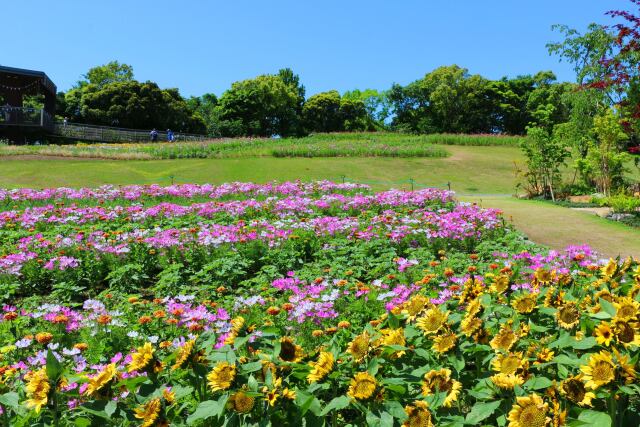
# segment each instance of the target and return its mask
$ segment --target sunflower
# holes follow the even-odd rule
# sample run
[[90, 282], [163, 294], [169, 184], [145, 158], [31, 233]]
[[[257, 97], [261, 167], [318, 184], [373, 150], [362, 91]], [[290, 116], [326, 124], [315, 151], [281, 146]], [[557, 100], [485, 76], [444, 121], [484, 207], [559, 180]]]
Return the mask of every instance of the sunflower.
[[526, 366], [526, 360], [523, 359], [523, 352], [516, 352], [518, 353], [501, 354], [494, 358], [491, 365], [493, 370], [496, 372], [504, 374], [515, 374], [519, 370]]
[[622, 320], [614, 319], [614, 332], [616, 340], [620, 343], [625, 347], [636, 346], [636, 347], [640, 346], [640, 335], [636, 326], [629, 322]]
[[563, 381], [560, 386], [560, 391], [566, 398], [580, 406], [592, 406], [591, 400], [596, 397], [594, 393], [587, 391], [586, 387], [582, 379], [584, 375], [580, 374], [574, 377], [570, 377]]
[[280, 352], [279, 356], [282, 361], [296, 363], [302, 359], [303, 355], [303, 351], [301, 346], [295, 344], [293, 338], [289, 337], [282, 337], [280, 341]]
[[430, 304], [429, 299], [423, 295], [416, 295], [400, 307], [400, 314], [407, 314], [407, 320], [411, 321], [415, 320], [416, 316], [426, 307]]
[[596, 341], [601, 345], [609, 346], [614, 336], [614, 334], [609, 323], [607, 322], [601, 322], [597, 327], [594, 332], [595, 333]]
[[176, 361], [172, 367], [172, 371], [180, 368], [186, 364], [192, 353], [195, 344], [195, 340], [189, 340], [179, 349], [177, 354]]
[[482, 308], [482, 306], [479, 298], [476, 298], [469, 303], [466, 308], [466, 313], [467, 311], [466, 317], [474, 317], [479, 313]]
[[547, 403], [545, 403], [541, 397], [534, 393], [532, 395], [524, 397], [517, 397], [517, 403], [513, 406], [508, 415], [509, 427], [544, 427], [552, 420], [547, 416], [549, 407]]
[[508, 374], [498, 373], [490, 377], [492, 382], [498, 387], [504, 389], [510, 390], [514, 389], [516, 385], [520, 386], [524, 383], [524, 379], [522, 376], [514, 374]]
[[154, 398], [149, 401], [143, 405], [138, 407], [134, 410], [134, 414], [135, 418], [143, 420], [141, 427], [149, 427], [154, 426], [156, 421], [160, 414], [161, 404], [161, 400], [158, 398]]
[[476, 331], [482, 327], [482, 320], [476, 317], [472, 317], [466, 316], [460, 323], [461, 330], [465, 335], [469, 337], [473, 335]]
[[[403, 346], [406, 344], [406, 340], [403, 327], [396, 329], [384, 329], [380, 331], [383, 335], [381, 342], [381, 345], [387, 346], [391, 346], [395, 345], [399, 346]], [[406, 352], [403, 350], [395, 350], [392, 354], [392, 358], [397, 358], [403, 356]]]
[[580, 319], [580, 313], [575, 302], [569, 301], [564, 304], [557, 310], [556, 314], [556, 318], [559, 326], [565, 329], [571, 329], [579, 323]]
[[543, 348], [537, 355], [536, 357], [536, 361], [534, 361], [534, 365], [539, 365], [541, 364], [550, 362], [554, 358], [555, 352], [547, 348]]
[[623, 320], [631, 320], [638, 317], [640, 307], [640, 303], [629, 297], [619, 297], [617, 302], [613, 303], [617, 310], [616, 314], [616, 318]]
[[605, 266], [601, 267], [600, 271], [603, 277], [610, 278], [615, 274], [618, 268], [617, 262], [613, 259], [611, 257], [609, 261]]
[[370, 342], [370, 335], [366, 331], [361, 334], [355, 337], [350, 343], [347, 350], [351, 355], [356, 362], [361, 362], [366, 356], [369, 350]]
[[42, 407], [46, 405], [48, 401], [48, 397], [51, 387], [45, 367], [37, 371], [31, 371], [25, 376], [25, 380], [28, 381], [25, 388], [28, 399], [26, 402], [27, 407], [34, 409], [36, 413], [39, 413]]
[[229, 397], [227, 403], [227, 407], [239, 413], [249, 413], [253, 408], [255, 404], [255, 398], [247, 394], [243, 391], [237, 391]]
[[495, 278], [490, 287], [490, 291], [494, 293], [501, 294], [505, 292], [509, 287], [510, 280], [508, 276], [506, 275], [500, 275], [496, 277]]
[[438, 353], [443, 354], [447, 352], [453, 348], [456, 343], [457, 337], [455, 333], [450, 331], [445, 333], [441, 335], [436, 336], [433, 341], [432, 349]]
[[408, 405], [404, 408], [407, 415], [407, 419], [402, 425], [402, 427], [433, 427], [432, 419], [430, 411], [428, 409], [428, 404], [423, 401], [416, 401], [412, 406]]
[[541, 284], [549, 284], [556, 277], [556, 273], [554, 269], [554, 271], [550, 271], [543, 268], [537, 268], [534, 274], [535, 282]]
[[128, 366], [128, 372], [139, 371], [143, 371], [149, 367], [152, 363], [153, 359], [154, 350], [151, 343], [147, 342], [141, 347], [137, 348], [137, 351], [132, 355], [132, 359]]
[[509, 325], [505, 324], [490, 342], [490, 346], [495, 350], [509, 351], [514, 344], [517, 340], [517, 336], [514, 332]]
[[374, 393], [376, 389], [377, 385], [376, 379], [367, 372], [358, 372], [351, 381], [347, 394], [351, 398], [359, 400], [364, 400], [370, 398]]
[[88, 386], [85, 392], [86, 395], [92, 396], [96, 395], [101, 394], [104, 390], [112, 381], [116, 379], [117, 375], [117, 370], [116, 365], [113, 363], [108, 365], [100, 372], [95, 376], [93, 378], [89, 378]]
[[333, 368], [334, 361], [334, 357], [332, 353], [321, 351], [318, 357], [318, 361], [309, 363], [312, 368], [310, 372], [307, 377], [307, 381], [310, 383], [314, 383], [319, 381], [323, 379]]
[[236, 372], [236, 368], [235, 364], [231, 364], [227, 362], [219, 362], [207, 376], [208, 384], [212, 392], [214, 392], [228, 389], [231, 385], [235, 378]]
[[426, 396], [442, 392], [447, 393], [443, 404], [444, 407], [450, 407], [457, 399], [462, 387], [461, 383], [451, 378], [451, 370], [445, 368], [438, 370], [432, 370], [426, 373], [424, 377], [424, 381], [422, 385], [422, 393]]
[[552, 307], [557, 308], [564, 304], [564, 300], [565, 292], [563, 291], [557, 291], [557, 288], [555, 286], [547, 287], [547, 291], [545, 295], [544, 303], [543, 303], [545, 307]]
[[447, 321], [449, 312], [445, 312], [441, 311], [439, 307], [433, 307], [428, 310], [417, 320], [416, 324], [424, 333], [426, 335], [437, 333], [438, 331]]
[[587, 388], [594, 390], [605, 384], [612, 382], [615, 378], [615, 367], [610, 353], [606, 351], [600, 351], [602, 352], [590, 356], [588, 364], [580, 367], [580, 369], [584, 375], [585, 384]]
[[536, 308], [536, 303], [537, 295], [533, 293], [523, 295], [515, 299], [512, 303], [513, 308], [519, 313], [522, 314], [530, 313]]
[[272, 407], [276, 404], [277, 400], [280, 396], [276, 389], [271, 390], [264, 388], [267, 389], [262, 391], [266, 394], [265, 395], [264, 399], [268, 404], [268, 405]]
[[621, 376], [625, 379], [625, 383], [629, 384], [634, 382], [636, 378], [635, 363], [629, 363], [630, 359], [628, 355], [621, 355], [614, 347], [613, 351], [616, 358], [616, 361], [620, 368], [621, 372], [620, 371]]

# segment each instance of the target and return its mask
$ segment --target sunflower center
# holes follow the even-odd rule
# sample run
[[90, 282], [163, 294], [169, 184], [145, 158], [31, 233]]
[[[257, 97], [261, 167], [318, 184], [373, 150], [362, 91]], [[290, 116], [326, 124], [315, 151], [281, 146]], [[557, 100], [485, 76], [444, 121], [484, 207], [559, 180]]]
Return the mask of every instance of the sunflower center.
[[635, 308], [631, 305], [623, 305], [618, 309], [617, 314], [622, 318], [630, 318], [634, 316], [635, 316]]
[[524, 407], [519, 417], [519, 422], [522, 427], [544, 427], [546, 424], [546, 413], [537, 406], [533, 404], [531, 404]]
[[294, 344], [290, 342], [284, 340], [281, 344], [280, 355], [281, 359], [288, 362], [295, 360], [296, 353], [296, 349]]
[[635, 337], [635, 333], [632, 327], [628, 323], [624, 322], [617, 323], [618, 332], [617, 337], [622, 343], [629, 343], [633, 341]]
[[561, 320], [565, 323], [570, 324], [578, 320], [579, 315], [578, 311], [575, 306], [571, 305], [563, 307], [560, 311], [560, 316], [559, 314], [560, 320]]
[[564, 384], [563, 388], [569, 399], [575, 402], [581, 402], [584, 398], [586, 392], [584, 387], [583, 382], [573, 379]]

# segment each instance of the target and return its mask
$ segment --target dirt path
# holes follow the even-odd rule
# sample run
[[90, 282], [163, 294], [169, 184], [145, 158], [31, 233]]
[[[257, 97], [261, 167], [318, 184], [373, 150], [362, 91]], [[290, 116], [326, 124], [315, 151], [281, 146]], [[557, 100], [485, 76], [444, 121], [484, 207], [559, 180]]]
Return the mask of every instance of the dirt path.
[[533, 241], [560, 250], [572, 244], [587, 244], [596, 250], [604, 257], [614, 257], [618, 255], [640, 257], [640, 230], [600, 218], [592, 213], [579, 211], [536, 201], [519, 200], [511, 197], [488, 195], [490, 196], [462, 196], [462, 200], [475, 202], [480, 204], [484, 207], [490, 207], [500, 209], [504, 212], [506, 218], [512, 220], [517, 229], [523, 232]]

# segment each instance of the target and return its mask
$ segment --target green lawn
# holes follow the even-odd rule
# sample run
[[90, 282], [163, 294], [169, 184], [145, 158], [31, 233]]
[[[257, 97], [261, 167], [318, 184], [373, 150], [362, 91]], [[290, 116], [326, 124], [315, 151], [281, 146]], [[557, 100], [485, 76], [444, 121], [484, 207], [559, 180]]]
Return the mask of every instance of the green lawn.
[[64, 158], [28, 159], [4, 157], [0, 159], [0, 187], [98, 186], [103, 184], [168, 183], [173, 175], [176, 182], [219, 183], [236, 180], [262, 182], [273, 180], [310, 180], [323, 179], [340, 180], [342, 175], [350, 179], [360, 181], [399, 182], [413, 178], [416, 182], [432, 186], [445, 186], [450, 181], [453, 189], [461, 193], [489, 193], [510, 194], [514, 191], [513, 160], [522, 159], [519, 148], [503, 147], [448, 146], [451, 156], [444, 158], [277, 158], [268, 157], [235, 159], [205, 159], [121, 161], [68, 159]]

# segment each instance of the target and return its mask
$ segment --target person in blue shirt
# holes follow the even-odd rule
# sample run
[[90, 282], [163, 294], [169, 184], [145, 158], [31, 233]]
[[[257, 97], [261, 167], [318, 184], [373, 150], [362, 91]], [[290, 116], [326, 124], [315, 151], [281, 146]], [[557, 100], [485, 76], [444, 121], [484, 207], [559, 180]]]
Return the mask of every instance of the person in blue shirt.
[[173, 142], [174, 140], [174, 132], [169, 129], [167, 129], [167, 141], [169, 142]]

